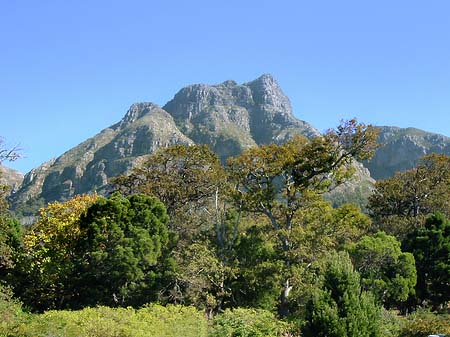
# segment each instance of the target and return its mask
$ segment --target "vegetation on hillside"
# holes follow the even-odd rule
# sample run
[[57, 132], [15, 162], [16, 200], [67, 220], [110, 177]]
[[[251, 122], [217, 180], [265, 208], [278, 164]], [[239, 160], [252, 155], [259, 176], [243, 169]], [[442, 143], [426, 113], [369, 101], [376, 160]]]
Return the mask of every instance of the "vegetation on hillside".
[[272, 144], [248, 149], [223, 165], [206, 145], [178, 145], [164, 149], [150, 156], [127, 176], [117, 178], [110, 196], [84, 195], [62, 202], [51, 203], [40, 209], [35, 222], [28, 228], [23, 228], [11, 217], [5, 202], [0, 210], [0, 246], [2, 253], [0, 268], [0, 336], [393, 336], [415, 336], [424, 333], [449, 333], [448, 317], [450, 270], [450, 223], [446, 218], [450, 201], [450, 158], [443, 155], [426, 157], [418, 167], [377, 184], [366, 215], [355, 205], [347, 204], [334, 208], [322, 196], [344, 182], [353, 174], [352, 160], [369, 158], [377, 145], [375, 129], [352, 120], [313, 140], [297, 137], [281, 145]]

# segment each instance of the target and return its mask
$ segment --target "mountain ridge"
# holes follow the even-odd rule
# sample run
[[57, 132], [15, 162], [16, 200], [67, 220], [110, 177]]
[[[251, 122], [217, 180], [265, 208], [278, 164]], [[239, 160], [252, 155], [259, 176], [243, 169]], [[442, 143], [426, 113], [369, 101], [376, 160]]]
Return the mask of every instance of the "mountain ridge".
[[25, 174], [23, 184], [10, 196], [14, 207], [33, 199], [41, 199], [45, 202], [69, 199], [75, 195], [95, 191], [103, 192], [111, 178], [125, 173], [138, 164], [144, 156], [153, 153], [160, 148], [180, 143], [189, 144], [197, 143], [207, 144], [224, 160], [251, 146], [272, 142], [283, 142], [295, 134], [302, 134], [310, 138], [320, 134], [312, 125], [294, 118], [290, 102], [272, 75], [265, 74], [255, 80], [241, 84], [229, 80], [216, 85], [196, 84], [181, 89], [173, 98], [162, 107], [150, 102], [133, 103], [122, 119], [54, 159], [47, 162]]
[[[254, 80], [240, 84], [231, 79], [215, 85], [201, 84], [193, 84], [182, 88], [163, 107], [151, 102], [139, 102], [131, 105], [121, 120], [96, 134], [56, 158], [46, 162], [24, 175], [21, 184], [15, 184], [10, 198], [14, 207], [30, 201], [39, 199], [45, 202], [68, 199], [75, 195], [95, 191], [104, 192], [111, 178], [125, 173], [140, 163], [146, 155], [153, 153], [160, 148], [176, 144], [207, 144], [217, 153], [222, 161], [241, 152], [248, 147], [276, 142], [280, 144], [298, 134], [311, 138], [321, 135], [319, 131], [310, 124], [295, 117], [289, 99], [283, 92], [275, 78], [269, 74], [264, 74]], [[399, 169], [408, 169], [415, 165], [420, 157], [431, 152], [450, 153], [450, 138], [442, 135], [430, 133], [419, 129], [380, 126], [380, 141], [385, 144], [377, 150], [372, 161], [356, 165], [357, 177], [336, 193], [345, 194], [345, 189], [361, 194], [369, 194], [374, 182], [373, 177], [378, 179], [390, 176]]]

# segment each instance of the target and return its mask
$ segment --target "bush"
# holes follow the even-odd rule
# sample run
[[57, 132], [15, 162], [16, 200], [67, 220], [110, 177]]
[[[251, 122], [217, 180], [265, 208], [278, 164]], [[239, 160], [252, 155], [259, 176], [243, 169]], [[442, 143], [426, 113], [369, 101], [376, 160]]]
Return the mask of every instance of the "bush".
[[214, 319], [212, 328], [209, 337], [242, 337], [287, 336], [291, 330], [289, 324], [276, 318], [274, 314], [268, 311], [260, 309], [247, 309], [240, 308], [232, 310], [228, 309]]
[[106, 307], [88, 308], [78, 311], [49, 311], [39, 315], [24, 316], [19, 324], [9, 324], [6, 329], [0, 330], [0, 336], [45, 337], [53, 336], [70, 337], [142, 337], [146, 336], [163, 337], [177, 337], [181, 336], [192, 337], [207, 337], [208, 323], [203, 314], [192, 307], [151, 305], [138, 310], [130, 308], [112, 308]]
[[450, 334], [450, 314], [440, 314], [431, 312], [429, 311], [422, 310], [410, 315], [403, 319], [403, 326], [399, 337], [418, 337], [427, 336], [433, 334]]
[[0, 284], [0, 336], [8, 336], [6, 333], [15, 329], [15, 327], [19, 324], [21, 319], [24, 315], [22, 311], [22, 307], [20, 303], [12, 297], [12, 292], [10, 288]]

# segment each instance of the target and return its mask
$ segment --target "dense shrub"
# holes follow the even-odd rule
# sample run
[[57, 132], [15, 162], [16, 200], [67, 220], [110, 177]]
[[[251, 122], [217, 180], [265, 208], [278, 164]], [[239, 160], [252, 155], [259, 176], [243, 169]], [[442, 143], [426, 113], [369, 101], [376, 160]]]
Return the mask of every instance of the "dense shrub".
[[450, 335], [450, 314], [439, 314], [423, 310], [419, 311], [410, 315], [403, 319], [403, 326], [399, 337], [418, 337], [427, 336], [433, 334], [443, 334]]
[[263, 310], [247, 309], [239, 308], [232, 310], [227, 309], [224, 313], [217, 316], [214, 320], [212, 329], [209, 336], [212, 337], [240, 337], [287, 336], [289, 331], [289, 324], [276, 318], [274, 314], [268, 311]]
[[43, 337], [51, 336], [72, 337], [142, 337], [146, 336], [163, 337], [176, 337], [180, 336], [197, 337], [207, 336], [208, 323], [203, 314], [192, 307], [152, 305], [138, 310], [130, 308], [112, 308], [106, 307], [88, 308], [78, 311], [49, 311], [39, 315], [28, 315], [22, 314], [21, 318], [16, 317], [14, 321], [1, 325], [0, 336]]

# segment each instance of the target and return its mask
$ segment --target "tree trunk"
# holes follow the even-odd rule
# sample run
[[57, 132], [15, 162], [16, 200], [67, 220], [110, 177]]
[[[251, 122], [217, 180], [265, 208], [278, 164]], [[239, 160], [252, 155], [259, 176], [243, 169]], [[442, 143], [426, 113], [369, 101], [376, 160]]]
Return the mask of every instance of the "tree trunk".
[[290, 283], [288, 279], [284, 282], [280, 298], [280, 304], [278, 312], [280, 317], [283, 318], [287, 317], [289, 314], [289, 304], [288, 300], [290, 292], [292, 289], [292, 285], [290, 285]]

